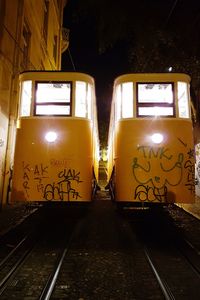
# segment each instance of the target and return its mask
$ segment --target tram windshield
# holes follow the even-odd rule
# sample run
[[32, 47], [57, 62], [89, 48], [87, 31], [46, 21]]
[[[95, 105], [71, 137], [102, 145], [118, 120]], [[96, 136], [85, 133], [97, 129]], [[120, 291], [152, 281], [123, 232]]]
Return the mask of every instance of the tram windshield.
[[181, 118], [191, 118], [190, 103], [189, 79], [183, 75], [183, 81], [178, 81], [177, 79], [182, 79], [179, 74], [173, 75], [171, 78], [166, 74], [149, 75], [127, 74], [127, 81], [125, 81], [126, 77], [118, 78], [115, 86], [113, 95], [114, 99], [114, 114], [117, 121], [121, 119], [132, 118], [158, 117]]
[[70, 106], [71, 98], [71, 83], [69, 82], [37, 82], [36, 85], [35, 107], [35, 115], [70, 115], [71, 113], [71, 104]]
[[[93, 109], [93, 89], [91, 84], [84, 81], [36, 81], [29, 80], [21, 82], [21, 96], [20, 113], [20, 117], [27, 117], [31, 115], [40, 116], [72, 116], [73, 113], [75, 117], [78, 117], [92, 119]], [[73, 111], [71, 110], [73, 105]], [[74, 89], [74, 92], [71, 90]]]
[[189, 118], [189, 104], [188, 87], [187, 83], [183, 82], [178, 82], [178, 101], [179, 117], [184, 118]]
[[76, 81], [75, 94], [75, 116], [78, 117], [82, 117], [86, 118], [87, 116], [90, 120], [92, 112], [91, 110], [92, 100], [92, 90], [91, 85], [85, 82], [81, 81]]
[[126, 82], [119, 85], [117, 86], [116, 91], [116, 95], [117, 107], [116, 114], [117, 119], [124, 118], [132, 118], [133, 116], [133, 83], [131, 82]]
[[173, 101], [173, 93], [172, 84], [170, 83], [143, 83], [139, 83], [138, 86], [138, 103], [172, 103]]
[[32, 81], [29, 80], [27, 81], [22, 82], [21, 87], [21, 105], [20, 116], [30, 116], [31, 105], [32, 93]]
[[138, 83], [137, 86], [137, 96], [138, 116], [144, 117], [145, 116], [174, 116], [174, 103], [173, 84], [171, 83], [155, 83], [151, 82], [153, 83]]

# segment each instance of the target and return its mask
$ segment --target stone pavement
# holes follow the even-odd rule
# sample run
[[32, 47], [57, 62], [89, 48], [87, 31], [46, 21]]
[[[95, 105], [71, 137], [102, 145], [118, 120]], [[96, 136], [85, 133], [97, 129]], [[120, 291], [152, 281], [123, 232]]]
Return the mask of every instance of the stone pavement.
[[28, 208], [27, 205], [26, 205], [22, 203], [17, 203], [19, 204], [12, 204], [3, 206], [3, 207], [0, 211], [0, 236], [4, 234], [14, 227], [19, 224], [27, 217], [33, 212], [35, 211], [35, 208]]
[[[26, 217], [36, 209], [29, 210], [24, 204], [16, 204], [14, 205], [10, 205], [4, 206], [2, 210], [0, 212], [0, 236], [4, 234], [12, 228], [23, 221]], [[199, 219], [200, 219], [200, 197], [196, 197], [196, 203], [194, 204], [180, 204], [179, 206]], [[109, 199], [108, 195], [106, 196], [105, 194], [105, 201]], [[101, 191], [100, 194], [104, 192], [105, 191]]]
[[195, 203], [193, 204], [183, 204], [177, 205], [182, 208], [197, 218], [200, 219], [200, 197], [196, 195], [195, 199]]

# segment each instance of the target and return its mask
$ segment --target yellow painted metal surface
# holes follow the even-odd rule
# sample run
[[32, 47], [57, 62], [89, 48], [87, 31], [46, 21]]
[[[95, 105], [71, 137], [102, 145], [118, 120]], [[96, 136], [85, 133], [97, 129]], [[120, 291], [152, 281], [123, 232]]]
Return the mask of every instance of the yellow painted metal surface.
[[[193, 203], [195, 194], [194, 173], [194, 149], [192, 131], [192, 125], [191, 120], [187, 119], [147, 118], [143, 119], [130, 119], [119, 121], [115, 132], [114, 157], [115, 173], [115, 183], [116, 201], [130, 201], [160, 203], [166, 202], [173, 203]], [[151, 136], [155, 133], [159, 133], [163, 135], [163, 141], [158, 144], [152, 143]]]
[[[86, 119], [55, 117], [31, 117], [27, 118], [21, 118], [21, 124], [17, 134], [14, 169], [11, 201], [90, 201], [92, 190], [92, 170], [94, 163], [91, 126], [91, 122]], [[53, 131], [57, 133], [57, 139], [54, 143], [50, 143], [45, 140], [45, 134], [49, 131]]]

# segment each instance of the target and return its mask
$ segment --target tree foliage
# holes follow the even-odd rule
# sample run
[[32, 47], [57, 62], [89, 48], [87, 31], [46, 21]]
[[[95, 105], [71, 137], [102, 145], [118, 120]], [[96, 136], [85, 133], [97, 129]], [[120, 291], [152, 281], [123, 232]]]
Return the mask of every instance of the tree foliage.
[[98, 43], [98, 49], [100, 54], [105, 53], [111, 48], [117, 47], [119, 41], [122, 43], [128, 43], [128, 56], [122, 58], [128, 61], [130, 72], [167, 72], [169, 67], [172, 67], [173, 72], [183, 72], [189, 74], [192, 79], [193, 101], [197, 112], [197, 119], [200, 120], [200, 18], [200, 1], [192, 0], [170, 0], [166, 1], [154, 0], [125, 0], [121, 1], [111, 0], [84, 0], [86, 1], [76, 0], [76, 8], [74, 16], [77, 22], [83, 22], [90, 18], [95, 29], [96, 36]]

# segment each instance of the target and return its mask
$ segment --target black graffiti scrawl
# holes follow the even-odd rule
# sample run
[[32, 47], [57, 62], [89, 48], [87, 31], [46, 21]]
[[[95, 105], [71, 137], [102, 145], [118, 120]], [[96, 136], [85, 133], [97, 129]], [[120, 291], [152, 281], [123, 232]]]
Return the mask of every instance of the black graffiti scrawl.
[[187, 154], [187, 160], [185, 162], [184, 167], [187, 171], [187, 179], [185, 185], [191, 193], [195, 194], [195, 173], [194, 156], [194, 150], [190, 148]]
[[23, 161], [22, 164], [23, 173], [22, 171], [23, 177], [23, 187], [25, 191], [26, 197], [28, 198], [30, 197], [31, 181], [32, 178], [34, 182], [35, 182], [37, 191], [39, 192], [43, 192], [44, 185], [43, 184], [43, 180], [47, 178], [49, 178], [48, 171], [48, 166], [41, 163], [40, 164], [36, 164], [33, 166], [30, 165], [30, 164]]
[[29, 183], [31, 170], [30, 165], [26, 163], [23, 160], [22, 164], [23, 174], [22, 172], [23, 176], [23, 179], [22, 177], [23, 183], [23, 187], [25, 191], [26, 197], [29, 198], [29, 192], [30, 188]]
[[[22, 184], [24, 192], [26, 199], [30, 199], [33, 197], [32, 194], [33, 193], [39, 197], [37, 198], [42, 198], [47, 201], [57, 200], [60, 201], [68, 201], [72, 198], [73, 199], [77, 199], [82, 197], [77, 189], [78, 185], [83, 182], [80, 178], [80, 172], [70, 168], [58, 168], [57, 178], [52, 179], [50, 167], [53, 165], [46, 165], [43, 163], [31, 164], [22, 160]], [[60, 166], [57, 160], [56, 162], [56, 166]], [[61, 161], [63, 166], [63, 162], [66, 163], [66, 161]], [[37, 196], [34, 196], [34, 200], [37, 197]]]
[[80, 184], [78, 183], [84, 182], [80, 180], [80, 173], [73, 169], [65, 169], [61, 171], [57, 174], [58, 180], [57, 182], [50, 183], [46, 185], [44, 189], [44, 193], [43, 197], [48, 201], [56, 200], [65, 201], [69, 201], [71, 197], [74, 199], [82, 198], [78, 191], [74, 188], [73, 187], [73, 183]]

